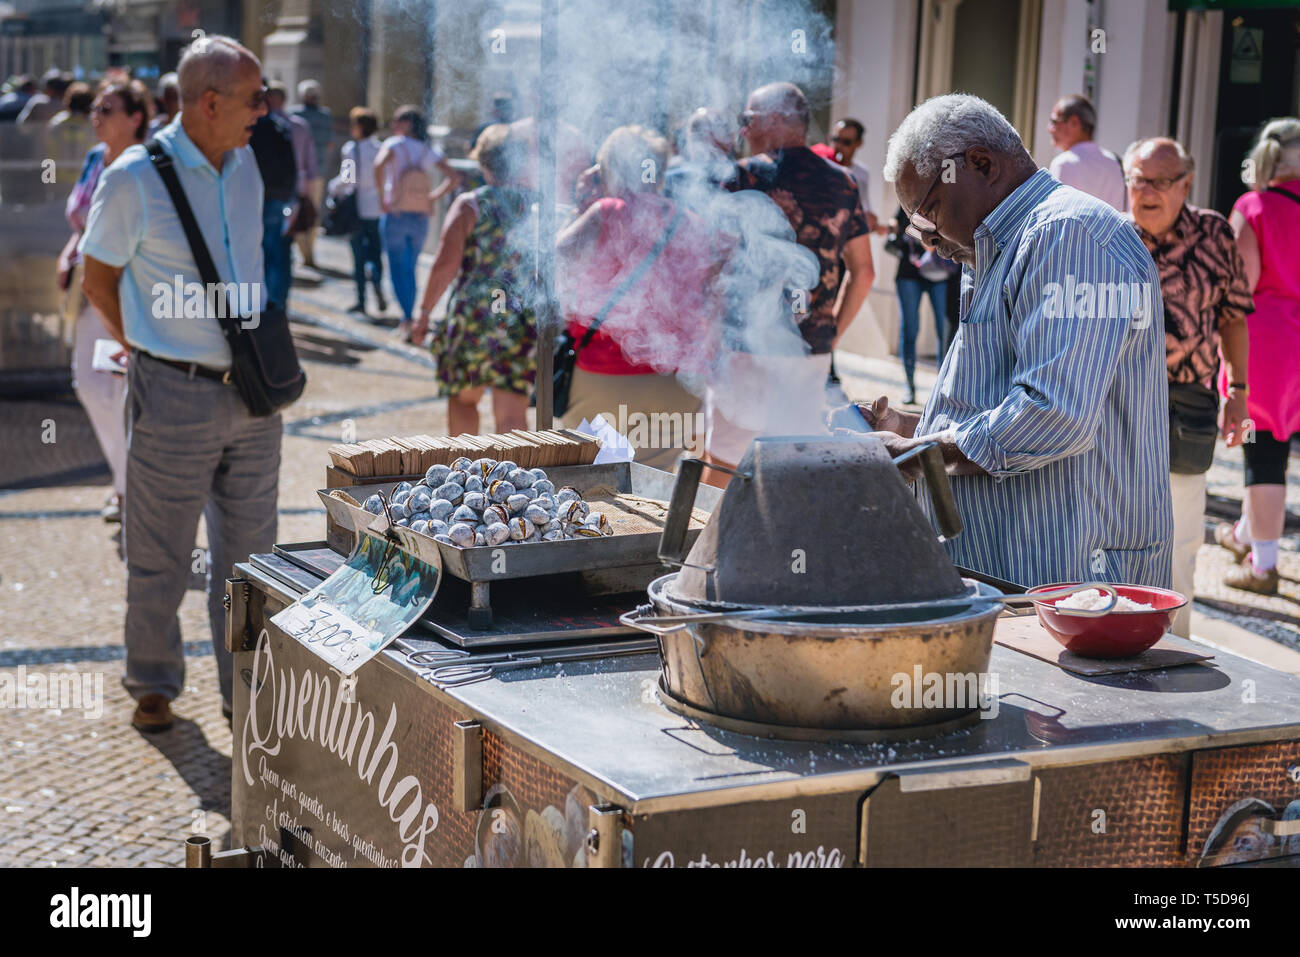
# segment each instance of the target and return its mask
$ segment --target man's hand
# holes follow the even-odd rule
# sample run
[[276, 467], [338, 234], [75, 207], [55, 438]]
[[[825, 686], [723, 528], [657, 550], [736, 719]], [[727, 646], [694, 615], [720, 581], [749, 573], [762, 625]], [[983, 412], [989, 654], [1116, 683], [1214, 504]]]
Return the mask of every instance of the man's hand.
[[[984, 468], [968, 459], [956, 444], [956, 431], [950, 430], [918, 437], [909, 437], [886, 431], [877, 431], [870, 434], [883, 442], [890, 456], [895, 459], [918, 446], [933, 443], [940, 448], [948, 475], [960, 476], [988, 474]], [[914, 458], [899, 466], [900, 473], [906, 481], [911, 482], [921, 475], [922, 470], [919, 458]]]
[[[918, 445], [922, 444], [928, 440], [904, 437], [889, 431], [871, 432], [871, 436], [881, 441], [891, 458], [897, 458]], [[900, 473], [906, 482], [910, 483], [916, 480], [921, 474], [921, 467], [919, 458], [915, 458], [898, 466]]]
[[1249, 418], [1246, 395], [1243, 390], [1231, 389], [1225, 402], [1220, 415], [1220, 429], [1228, 447], [1235, 447], [1241, 445], [1245, 438], [1246, 431], [1245, 424]]
[[871, 428], [880, 432], [894, 433], [903, 437], [912, 437], [920, 417], [913, 414], [898, 411], [890, 406], [887, 396], [881, 396], [870, 404], [858, 403], [857, 407]]

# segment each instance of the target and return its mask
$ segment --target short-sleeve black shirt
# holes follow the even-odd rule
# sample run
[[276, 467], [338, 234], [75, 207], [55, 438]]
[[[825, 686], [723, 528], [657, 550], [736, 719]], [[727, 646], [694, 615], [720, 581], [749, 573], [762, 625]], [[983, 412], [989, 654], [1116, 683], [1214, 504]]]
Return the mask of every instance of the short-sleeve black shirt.
[[802, 146], [775, 151], [741, 160], [735, 176], [725, 184], [732, 191], [755, 189], [766, 193], [787, 216], [799, 243], [815, 254], [819, 264], [819, 281], [811, 294], [807, 314], [799, 318], [800, 331], [815, 355], [830, 352], [837, 331], [833, 310], [844, 274], [842, 249], [849, 240], [868, 233], [868, 228], [855, 181], [847, 171]]

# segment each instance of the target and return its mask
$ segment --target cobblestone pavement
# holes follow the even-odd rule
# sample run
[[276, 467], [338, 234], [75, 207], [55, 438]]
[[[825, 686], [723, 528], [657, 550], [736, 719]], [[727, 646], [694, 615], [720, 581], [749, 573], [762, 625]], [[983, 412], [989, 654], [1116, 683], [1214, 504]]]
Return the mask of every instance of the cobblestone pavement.
[[[166, 733], [146, 737], [128, 726], [132, 703], [120, 686], [124, 579], [115, 526], [106, 526], [97, 516], [108, 490], [107, 470], [97, 458], [85, 417], [73, 402], [54, 400], [5, 402], [0, 420], [5, 449], [0, 475], [6, 485], [38, 485], [0, 491], [0, 682], [41, 674], [49, 683], [86, 681], [92, 707], [0, 709], [0, 866], [177, 866], [183, 862], [183, 838], [206, 832], [220, 848], [229, 833], [231, 738], [220, 710], [200, 576], [196, 576], [180, 610], [187, 660], [186, 690], [174, 704], [177, 724]], [[310, 380], [304, 397], [285, 414], [278, 541], [318, 540], [324, 535], [324, 513], [313, 491], [323, 485], [326, 447], [352, 428], [357, 438], [446, 430], [445, 403], [436, 397], [429, 356], [396, 342], [390, 330], [396, 318], [374, 323], [343, 312], [354, 299], [348, 273], [351, 258], [345, 243], [323, 238], [316, 247], [321, 274], [299, 273], [290, 305], [298, 321], [294, 330]], [[1198, 576], [1199, 611], [1244, 625], [1265, 638], [1299, 647], [1300, 562], [1295, 534], [1283, 543], [1283, 596], [1264, 600], [1216, 584], [1227, 564], [1226, 552], [1205, 546]], [[897, 362], [843, 355], [836, 361], [848, 396], [899, 395], [903, 381]], [[1223, 449], [1211, 479], [1211, 492], [1240, 498], [1240, 455]], [[41, 442], [42, 424], [53, 418], [58, 430], [54, 444]], [[922, 398], [933, 382], [933, 371], [917, 371]], [[1300, 507], [1300, 490], [1293, 479], [1291, 501]], [[481, 408], [490, 422], [490, 399]]]
[[[0, 681], [41, 674], [52, 684], [62, 676], [83, 676], [103, 693], [97, 709], [0, 709], [0, 865], [43, 866], [121, 865], [174, 867], [183, 863], [183, 839], [193, 832], [207, 833], [220, 848], [229, 832], [231, 737], [220, 709], [201, 576], [195, 575], [180, 610], [187, 665], [185, 691], [172, 705], [178, 721], [168, 733], [142, 736], [128, 725], [133, 703], [120, 685], [125, 573], [120, 559], [118, 530], [98, 517], [108, 491], [108, 476], [84, 415], [70, 397], [4, 402], [0, 422], [5, 448], [0, 496]], [[446, 432], [445, 403], [437, 398], [427, 355], [395, 342], [388, 327], [350, 317], [351, 283], [325, 273], [317, 283], [304, 269], [290, 304], [301, 320], [293, 329], [310, 382], [304, 396], [285, 414], [278, 541], [323, 539], [325, 514], [313, 490], [324, 486], [325, 449], [351, 427], [358, 438], [413, 432]], [[324, 239], [317, 254], [323, 266], [351, 267], [347, 245]], [[54, 443], [40, 441], [50, 419], [56, 427]], [[43, 476], [62, 483], [35, 488]], [[206, 545], [201, 526], [195, 548]]]

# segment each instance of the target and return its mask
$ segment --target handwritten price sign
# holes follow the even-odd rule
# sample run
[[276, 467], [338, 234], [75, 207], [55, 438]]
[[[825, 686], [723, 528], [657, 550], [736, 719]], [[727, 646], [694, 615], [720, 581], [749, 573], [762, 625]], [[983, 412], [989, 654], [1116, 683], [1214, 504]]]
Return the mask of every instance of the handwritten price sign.
[[347, 563], [320, 584], [271, 619], [272, 623], [344, 675], [350, 675], [413, 624], [428, 608], [437, 592], [442, 571], [436, 550], [430, 562], [381, 537], [365, 531]]
[[382, 632], [354, 620], [345, 610], [325, 601], [318, 601], [313, 607], [307, 607], [299, 603], [290, 606], [272, 619], [285, 633], [311, 648], [323, 659], [346, 675], [351, 674], [364, 662], [387, 643]]

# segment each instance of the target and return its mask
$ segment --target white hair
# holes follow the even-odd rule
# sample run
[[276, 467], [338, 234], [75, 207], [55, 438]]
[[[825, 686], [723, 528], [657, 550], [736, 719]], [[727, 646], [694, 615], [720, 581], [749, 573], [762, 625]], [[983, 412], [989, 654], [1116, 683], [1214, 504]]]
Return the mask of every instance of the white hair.
[[1186, 172], [1194, 173], [1194, 159], [1178, 141], [1168, 137], [1150, 137], [1137, 140], [1130, 144], [1123, 154], [1122, 161], [1125, 172], [1129, 171], [1138, 154], [1145, 151], [1148, 144], [1155, 144], [1157, 148], [1163, 146], [1173, 149]]
[[931, 98], [914, 108], [890, 137], [883, 175], [885, 182], [896, 183], [904, 164], [910, 162], [918, 175], [923, 178], [935, 175], [944, 159], [974, 146], [983, 146], [999, 154], [1028, 156], [1020, 136], [999, 110], [984, 99], [968, 94], [949, 94]]
[[322, 88], [320, 83], [313, 79], [307, 79], [300, 82], [297, 86], [297, 96], [300, 101], [306, 101], [311, 97], [320, 98]]
[[260, 65], [253, 53], [232, 38], [219, 35], [202, 36], [188, 46], [181, 58], [176, 71], [182, 104], [192, 104], [197, 102], [205, 92], [211, 90], [227, 94], [235, 82], [241, 65], [246, 61]]

